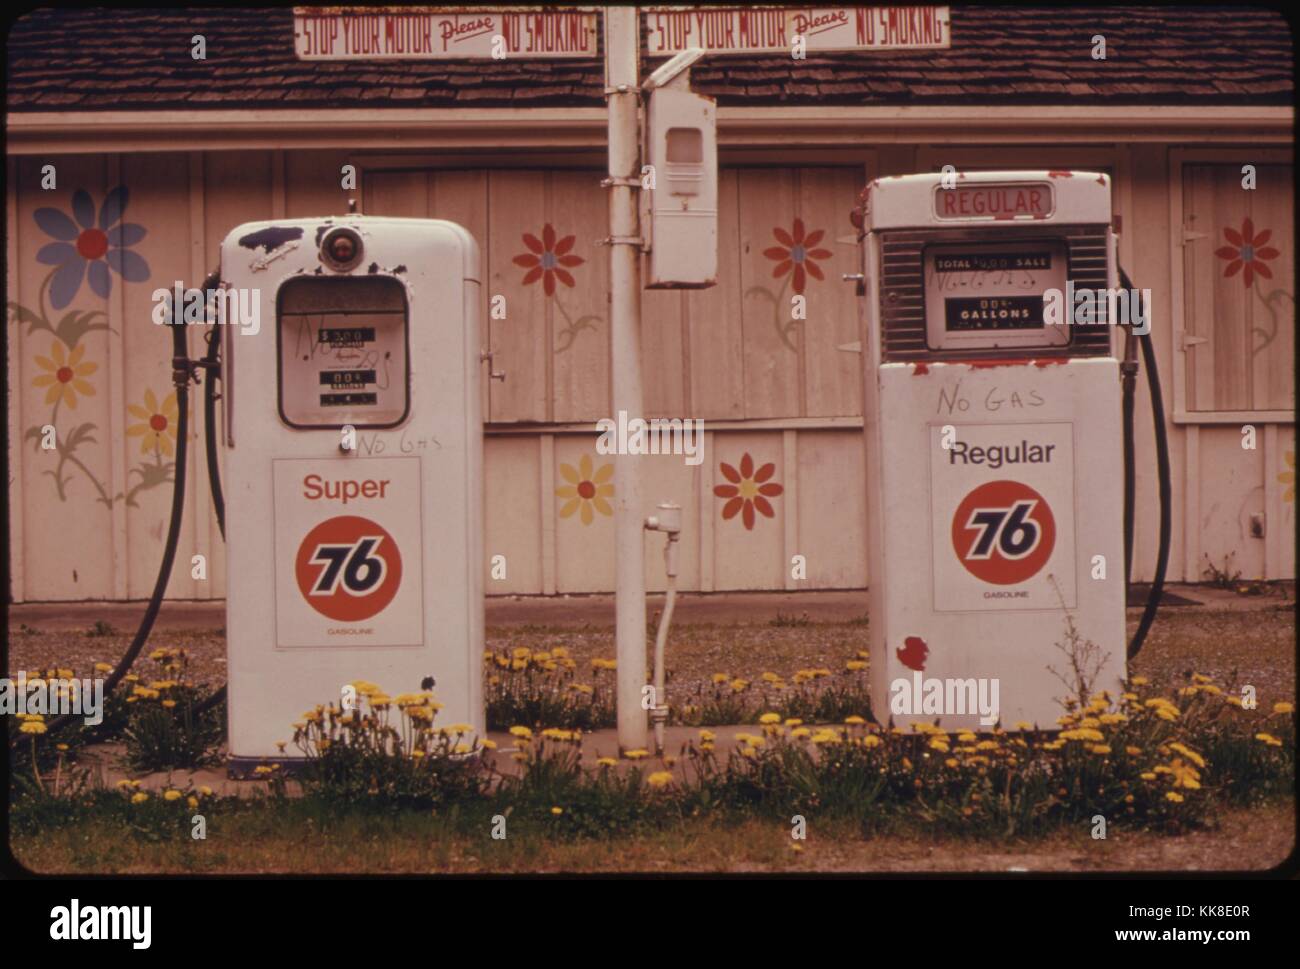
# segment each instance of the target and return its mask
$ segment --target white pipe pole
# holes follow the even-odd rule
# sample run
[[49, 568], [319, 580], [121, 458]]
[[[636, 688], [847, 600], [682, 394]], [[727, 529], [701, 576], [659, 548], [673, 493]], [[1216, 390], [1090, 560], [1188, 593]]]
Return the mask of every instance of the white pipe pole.
[[[639, 12], [635, 6], [604, 8], [607, 104], [608, 112], [610, 271], [610, 356], [613, 416], [625, 411], [629, 419], [642, 416], [642, 386], [640, 355], [640, 228], [636, 181], [639, 177]], [[616, 575], [617, 734], [620, 751], [647, 748], [647, 713], [641, 702], [645, 684], [646, 626], [643, 537], [643, 515], [638, 456], [619, 453], [614, 456]]]

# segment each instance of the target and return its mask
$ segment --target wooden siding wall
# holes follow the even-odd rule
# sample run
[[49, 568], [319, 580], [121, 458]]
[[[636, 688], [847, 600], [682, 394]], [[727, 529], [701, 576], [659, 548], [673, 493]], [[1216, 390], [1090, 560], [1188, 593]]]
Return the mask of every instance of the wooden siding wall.
[[[342, 165], [359, 163], [364, 212], [453, 219], [477, 235], [484, 253], [484, 333], [505, 382], [485, 381], [487, 556], [506, 555], [506, 578], [487, 581], [490, 594], [607, 592], [613, 584], [613, 528], [599, 502], [569, 497], [577, 479], [607, 484], [591, 424], [609, 410], [606, 230], [597, 157], [592, 168], [417, 164], [399, 156], [363, 161], [342, 151], [276, 151], [56, 157], [58, 188], [40, 189], [42, 159], [10, 159], [8, 209], [10, 590], [17, 601], [146, 598], [151, 589], [170, 509], [168, 440], [149, 425], [155, 413], [169, 421], [170, 346], [149, 319], [153, 289], [195, 283], [215, 264], [220, 238], [241, 221], [340, 213], [349, 194], [338, 188]], [[729, 164], [721, 173], [720, 282], [709, 291], [645, 293], [642, 306], [646, 416], [700, 418], [706, 421], [704, 462], [692, 468], [678, 456], [647, 457], [646, 508], [664, 499], [686, 508], [681, 584], [685, 590], [855, 588], [866, 584], [859, 355], [839, 348], [859, 338], [853, 290], [839, 275], [856, 269], [847, 212], [865, 176], [957, 167], [1102, 167], [1116, 175], [1115, 207], [1123, 222], [1121, 259], [1138, 286], [1151, 288], [1174, 464], [1173, 580], [1198, 580], [1209, 558], [1249, 577], [1294, 578], [1294, 262], [1290, 156], [1260, 166], [1258, 195], [1238, 193], [1222, 165], [1241, 167], [1230, 150], [1184, 160], [1166, 146], [939, 148], [894, 145], [872, 150], [867, 166], [828, 166], [812, 152], [793, 153], [778, 164]], [[182, 540], [169, 594], [179, 599], [224, 595], [224, 554], [203, 477], [201, 407], [192, 405], [191, 471]], [[130, 256], [108, 262], [108, 296], [97, 274], [54, 293], [52, 254], [37, 258], [62, 230], [41, 208], [105, 229], [143, 261], [145, 278], [122, 281], [141, 272]], [[1156, 488], [1149, 405], [1139, 393], [1137, 578], [1149, 576], [1155, 562]], [[768, 511], [722, 518], [729, 501], [713, 491], [746, 472], [766, 489]], [[1273, 273], [1254, 273], [1251, 289], [1220, 255], [1251, 217], [1254, 257]], [[807, 320], [792, 321], [789, 302], [798, 284], [783, 255], [801, 242], [822, 278], [806, 275]], [[660, 540], [647, 540], [647, 579], [661, 584]], [[43, 451], [32, 435], [53, 424], [63, 451]], [[1242, 424], [1257, 420], [1257, 448], [1242, 449]], [[807, 579], [791, 579], [791, 556], [807, 556]], [[207, 580], [191, 578], [193, 555], [207, 557]], [[108, 200], [118, 185], [129, 191], [120, 217]], [[72, 195], [80, 189], [95, 209], [87, 223]], [[505, 297], [505, 319], [491, 319], [492, 296]], [[191, 332], [191, 353], [202, 352], [201, 333]]]

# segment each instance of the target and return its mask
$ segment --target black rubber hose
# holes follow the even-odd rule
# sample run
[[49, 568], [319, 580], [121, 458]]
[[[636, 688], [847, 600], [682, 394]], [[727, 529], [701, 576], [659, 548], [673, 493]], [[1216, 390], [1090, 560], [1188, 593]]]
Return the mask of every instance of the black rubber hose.
[[203, 358], [205, 374], [204, 403], [205, 431], [205, 451], [209, 485], [213, 507], [221, 535], [225, 538], [224, 519], [224, 498], [218, 461], [218, 440], [216, 432], [216, 408], [217, 398], [215, 384], [220, 359], [221, 337], [221, 326], [214, 326], [208, 337], [208, 348]]
[[[175, 319], [179, 308], [173, 305], [171, 322], [173, 349], [173, 382], [175, 386], [178, 413], [176, 453], [173, 471], [173, 490], [170, 521], [162, 559], [150, 600], [132, 642], [104, 683], [104, 696], [111, 694], [133, 664], [149, 638], [171, 575], [182, 523], [188, 452], [188, 417], [189, 385], [192, 378], [192, 365], [188, 355], [186, 324]], [[76, 717], [72, 714], [64, 714], [51, 722], [48, 729], [53, 733]], [[219, 273], [214, 271], [205, 281], [202, 288], [205, 292], [216, 286]]]
[[1131, 331], [1125, 331], [1124, 358], [1121, 364], [1123, 453], [1124, 469], [1124, 504], [1123, 511], [1125, 583], [1126, 591], [1131, 580], [1135, 522], [1135, 481], [1136, 475], [1135, 460], [1135, 394], [1137, 365], [1136, 358], [1137, 349], [1134, 336]]
[[[209, 484], [213, 506], [221, 535], [225, 538], [224, 515], [224, 497], [218, 460], [218, 437], [217, 433], [215, 380], [218, 372], [217, 367], [220, 360], [221, 327], [215, 326], [208, 339], [208, 348], [204, 358], [206, 381], [204, 392], [205, 438], [205, 451]], [[227, 687], [224, 685], [195, 707], [195, 714], [201, 714], [213, 708], [226, 698]], [[227, 393], [223, 384], [222, 393]]]
[[[1172, 500], [1171, 471], [1165, 415], [1156, 354], [1149, 332], [1139, 338], [1151, 401], [1159, 480], [1160, 514], [1159, 544], [1156, 568], [1142, 617], [1128, 647], [1128, 659], [1133, 659], [1141, 649], [1158, 610], [1167, 570], [1172, 530]], [[1135, 291], [1131, 282], [1121, 268], [1120, 273], [1122, 285], [1131, 292]]]

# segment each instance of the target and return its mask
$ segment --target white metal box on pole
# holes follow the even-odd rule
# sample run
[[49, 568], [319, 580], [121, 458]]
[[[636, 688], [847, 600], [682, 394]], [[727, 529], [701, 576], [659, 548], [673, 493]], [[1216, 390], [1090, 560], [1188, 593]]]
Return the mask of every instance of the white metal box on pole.
[[[869, 184], [863, 198], [866, 333], [863, 344], [867, 473], [872, 703], [877, 720], [903, 726], [937, 722], [946, 729], [1013, 728], [1021, 722], [1054, 729], [1080, 685], [1116, 696], [1125, 676], [1125, 585], [1120, 377], [1104, 295], [1116, 279], [1108, 177], [1090, 172], [986, 172], [882, 178]], [[1063, 297], [1101, 291], [1101, 318], [1085, 323], [1052, 321], [1053, 290]]]
[[464, 722], [483, 732], [482, 424], [480, 411], [479, 248], [467, 231], [449, 221], [351, 216], [245, 224], [230, 233], [221, 246], [222, 285], [244, 293], [259, 310], [262, 326], [230, 333], [224, 342], [223, 383], [225, 397], [230, 751], [232, 772], [272, 758], [289, 761], [296, 752], [275, 746], [293, 737], [291, 723], [319, 703], [339, 703], [345, 684], [365, 679], [394, 694], [431, 688], [442, 707], [438, 722]]
[[716, 105], [714, 100], [679, 87], [659, 87], [649, 94], [647, 137], [649, 159], [654, 175], [654, 187], [650, 191], [650, 217], [644, 230], [651, 237], [646, 288], [704, 288], [716, 283], [718, 234], [718, 186], [716, 130]]

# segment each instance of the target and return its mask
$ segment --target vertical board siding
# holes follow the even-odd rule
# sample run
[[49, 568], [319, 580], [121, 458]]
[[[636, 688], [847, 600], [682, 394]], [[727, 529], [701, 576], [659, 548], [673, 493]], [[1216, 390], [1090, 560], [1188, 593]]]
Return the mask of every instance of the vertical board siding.
[[[340, 187], [347, 151], [286, 151], [60, 157], [57, 190], [41, 191], [39, 160], [12, 160], [9, 256], [10, 446], [13, 595], [17, 600], [145, 597], [151, 590], [170, 510], [169, 458], [147, 425], [147, 393], [161, 412], [170, 391], [170, 343], [150, 321], [152, 292], [211, 268], [220, 240], [238, 223], [269, 218], [340, 215], [354, 197], [368, 214], [451, 219], [475, 234], [483, 253], [483, 344], [508, 379], [483, 383], [491, 427], [485, 446], [485, 557], [488, 594], [604, 593], [613, 587], [613, 521], [593, 504], [589, 524], [561, 493], [587, 456], [593, 478], [613, 457], [595, 452], [596, 435], [572, 429], [610, 415], [605, 196], [589, 170], [360, 170], [357, 190]], [[859, 416], [861, 356], [836, 349], [859, 338], [853, 287], [839, 279], [856, 268], [845, 215], [862, 182], [855, 167], [724, 168], [720, 174], [719, 277], [710, 290], [644, 292], [642, 336], [646, 416], [704, 418], [708, 430], [703, 464], [691, 467], [679, 454], [645, 457], [645, 514], [664, 499], [683, 506], [679, 585], [684, 590], [859, 588], [866, 582], [862, 431], [802, 426], [807, 419]], [[1239, 164], [1187, 165], [1176, 205], [1171, 205], [1168, 149], [1139, 144], [1120, 168], [1117, 192], [1135, 279], [1156, 297], [1154, 334], [1163, 369], [1186, 363], [1191, 410], [1293, 409], [1294, 308], [1294, 290], [1290, 166], [1260, 165], [1256, 192], [1241, 192]], [[1170, 426], [1175, 478], [1175, 546], [1169, 578], [1198, 580], [1209, 556], [1250, 578], [1295, 576], [1295, 431], [1292, 423], [1259, 428], [1257, 449], [1242, 450], [1239, 425]], [[144, 226], [145, 236], [130, 246], [148, 265], [148, 279], [128, 283], [112, 270], [109, 298], [97, 296], [84, 277], [69, 305], [55, 312], [40, 287], [53, 268], [35, 257], [55, 239], [35, 222], [35, 210], [48, 206], [71, 216], [73, 191], [85, 189], [99, 217], [107, 193], [120, 184], [130, 192], [122, 222]], [[191, 479], [170, 597], [221, 596], [224, 590], [223, 549], [206, 494], [199, 386], [192, 397]], [[1139, 392], [1139, 541], [1135, 577], [1149, 577], [1155, 554], [1155, 492], [1148, 406]], [[1249, 290], [1215, 253], [1247, 216], [1279, 254]], [[75, 351], [90, 393], [75, 393], [75, 406], [46, 404], [51, 366]], [[808, 319], [791, 319], [794, 274], [779, 250], [791, 251], [798, 219], [807, 249], [825, 250], [802, 280]], [[761, 485], [781, 485], [747, 529], [743, 510], [722, 518], [733, 495], [752, 496]], [[25, 436], [53, 419], [65, 445], [62, 497], [53, 476], [61, 458]], [[1171, 251], [1183, 260], [1185, 320], [1170, 319]], [[662, 535], [649, 533], [645, 547], [647, 584], [663, 588]], [[913, 148], [900, 146], [881, 166], [910, 171]], [[567, 270], [573, 286], [554, 273], [549, 297], [543, 275], [524, 283], [534, 267]], [[1184, 354], [1174, 344], [1179, 328], [1208, 340]], [[1184, 229], [1206, 236], [1173, 251], [1167, 233]], [[191, 579], [191, 555], [208, 554], [208, 582]], [[736, 482], [748, 453], [752, 477], [771, 462], [770, 478]], [[790, 577], [790, 556], [807, 557], [807, 580]], [[492, 556], [506, 556], [506, 577], [491, 579]], [[762, 419], [775, 425], [717, 427], [717, 422]], [[505, 318], [492, 320], [493, 296], [505, 298]], [[189, 333], [192, 354], [203, 352], [202, 331]], [[1262, 516], [1264, 537], [1252, 535], [1252, 516]]]
[[1257, 165], [1257, 188], [1244, 189], [1240, 164], [1189, 164], [1184, 167], [1184, 232], [1195, 235], [1184, 248], [1187, 333], [1206, 342], [1196, 342], [1189, 348], [1188, 397], [1191, 411], [1291, 410], [1295, 407], [1293, 361], [1295, 344], [1293, 170], [1289, 165]]

